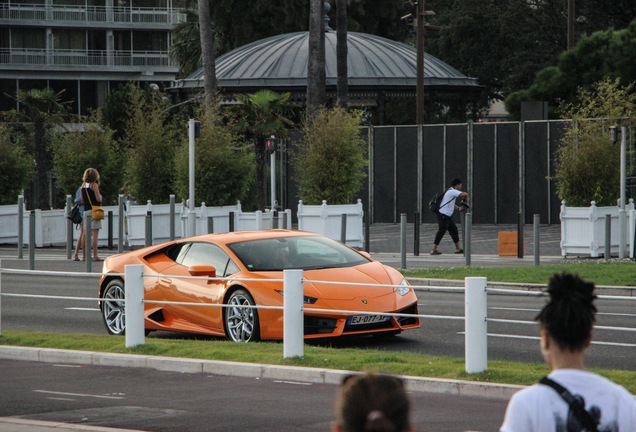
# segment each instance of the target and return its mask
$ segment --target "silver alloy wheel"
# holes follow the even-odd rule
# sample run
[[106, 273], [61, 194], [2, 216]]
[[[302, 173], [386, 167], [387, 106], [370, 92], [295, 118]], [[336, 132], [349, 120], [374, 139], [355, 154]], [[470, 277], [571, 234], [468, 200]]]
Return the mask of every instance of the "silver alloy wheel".
[[103, 320], [108, 332], [114, 335], [121, 335], [125, 333], [125, 301], [125, 292], [122, 280], [117, 279], [110, 282], [107, 286], [103, 293], [101, 308]]
[[255, 302], [249, 293], [243, 289], [239, 289], [232, 294], [228, 300], [228, 307], [224, 310], [226, 335], [229, 339], [235, 342], [247, 342], [259, 340], [259, 332], [258, 315], [256, 309], [252, 308], [246, 308], [241, 306], [254, 306]]

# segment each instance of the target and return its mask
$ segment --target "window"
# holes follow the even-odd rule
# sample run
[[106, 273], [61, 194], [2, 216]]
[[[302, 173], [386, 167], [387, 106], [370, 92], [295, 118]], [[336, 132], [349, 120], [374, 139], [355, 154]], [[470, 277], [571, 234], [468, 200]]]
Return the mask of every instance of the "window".
[[187, 267], [195, 265], [211, 265], [215, 267], [217, 271], [217, 275], [221, 277], [238, 272], [238, 267], [233, 263], [228, 255], [221, 249], [217, 246], [209, 243], [196, 242], [191, 244], [189, 248], [184, 248], [177, 259], [178, 263]]

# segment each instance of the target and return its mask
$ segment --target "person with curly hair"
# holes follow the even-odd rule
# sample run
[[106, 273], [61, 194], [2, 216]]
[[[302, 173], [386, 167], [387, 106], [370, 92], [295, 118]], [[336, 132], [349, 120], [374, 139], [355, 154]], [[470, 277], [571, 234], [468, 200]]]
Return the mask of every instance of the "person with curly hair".
[[585, 352], [591, 344], [593, 327], [596, 320], [595, 287], [593, 283], [585, 281], [576, 275], [565, 272], [551, 276], [547, 289], [549, 300], [535, 319], [539, 324], [540, 348], [545, 361], [552, 369], [551, 373], [540, 382], [516, 393], [509, 402], [500, 432], [593, 432], [621, 432], [636, 431], [636, 400], [626, 389], [595, 373], [586, 370], [584, 363]]

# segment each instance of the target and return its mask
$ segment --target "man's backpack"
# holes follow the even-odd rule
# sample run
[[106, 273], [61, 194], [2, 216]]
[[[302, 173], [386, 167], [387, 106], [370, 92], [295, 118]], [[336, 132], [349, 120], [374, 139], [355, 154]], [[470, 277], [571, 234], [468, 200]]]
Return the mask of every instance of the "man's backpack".
[[438, 213], [442, 203], [442, 200], [446, 192], [442, 192], [442, 193], [434, 195], [430, 201], [429, 202], [429, 207], [432, 212], [437, 213]]

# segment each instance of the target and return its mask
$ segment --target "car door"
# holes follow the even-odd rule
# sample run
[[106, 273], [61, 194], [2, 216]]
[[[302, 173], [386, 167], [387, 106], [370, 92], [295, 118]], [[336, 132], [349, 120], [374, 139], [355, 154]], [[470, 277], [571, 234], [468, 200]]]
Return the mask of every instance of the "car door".
[[[174, 301], [198, 304], [222, 304], [226, 281], [217, 281], [190, 277], [189, 268], [196, 265], [211, 265], [216, 269], [218, 278], [238, 272], [238, 268], [231, 259], [228, 254], [215, 244], [204, 242], [194, 242], [176, 259], [177, 265], [173, 269], [176, 277], [164, 281], [164, 283], [172, 285]], [[208, 329], [216, 333], [223, 333], [222, 307], [199, 306], [190, 304], [173, 306], [175, 315], [188, 322], [180, 324], [187, 330], [197, 331], [195, 328]]]

